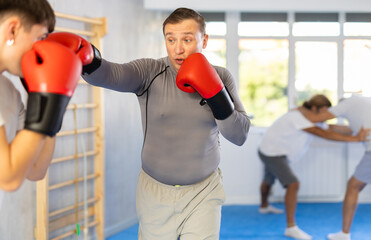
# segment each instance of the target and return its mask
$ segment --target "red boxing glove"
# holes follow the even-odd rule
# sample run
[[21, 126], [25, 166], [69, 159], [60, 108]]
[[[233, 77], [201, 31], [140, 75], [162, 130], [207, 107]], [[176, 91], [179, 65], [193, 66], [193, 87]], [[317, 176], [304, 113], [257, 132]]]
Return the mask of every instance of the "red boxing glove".
[[69, 48], [74, 52], [75, 52], [80, 59], [83, 65], [86, 65], [91, 63], [93, 59], [94, 55], [92, 46], [91, 45], [88, 41], [81, 37], [75, 34], [66, 32], [55, 32], [57, 33], [52, 33], [48, 35], [48, 37], [44, 40], [57, 42]]
[[74, 52], [58, 43], [47, 41], [38, 41], [33, 45], [32, 49], [23, 56], [21, 64], [25, 83], [27, 86], [29, 94], [27, 106], [25, 128], [34, 131], [45, 134], [53, 137], [60, 129], [64, 113], [70, 99], [76, 87], [81, 74], [82, 66], [81, 62]]
[[216, 71], [209, 63], [204, 55], [200, 53], [194, 53], [186, 58], [182, 64], [177, 74], [176, 81], [178, 88], [185, 92], [191, 93], [197, 91], [206, 101], [210, 107], [213, 113], [215, 118], [219, 120], [223, 120], [232, 114], [234, 107], [233, 102], [219, 76]]
[[83, 67], [83, 74], [92, 72], [100, 66], [101, 62], [101, 56], [99, 50], [97, 49], [91, 44], [86, 40], [78, 35], [72, 33], [64, 32], [53, 33], [49, 34], [45, 40], [48, 41], [57, 42], [65, 46], [75, 52], [80, 59], [82, 63]]

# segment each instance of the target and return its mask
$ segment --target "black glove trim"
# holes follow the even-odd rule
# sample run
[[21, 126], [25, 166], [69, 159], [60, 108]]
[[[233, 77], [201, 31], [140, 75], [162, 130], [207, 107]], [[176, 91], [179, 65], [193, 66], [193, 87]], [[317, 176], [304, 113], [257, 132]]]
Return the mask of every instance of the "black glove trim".
[[207, 103], [211, 109], [215, 118], [219, 120], [223, 120], [227, 118], [233, 113], [234, 109], [234, 105], [232, 100], [228, 92], [225, 87], [221, 90], [221, 91], [211, 98], [207, 99], [205, 99]]
[[102, 59], [100, 51], [92, 44], [91, 45], [93, 49], [94, 54], [93, 61], [89, 64], [83, 66], [82, 70], [82, 74], [90, 74], [100, 67]]
[[47, 135], [53, 137], [61, 128], [63, 118], [65, 111], [70, 99], [68, 96], [59, 94], [50, 93], [30, 92], [28, 98], [26, 115], [25, 128], [26, 129]]
[[28, 92], [29, 92], [28, 86], [27, 83], [26, 83], [24, 78], [20, 77], [21, 82], [23, 86], [27, 93]]

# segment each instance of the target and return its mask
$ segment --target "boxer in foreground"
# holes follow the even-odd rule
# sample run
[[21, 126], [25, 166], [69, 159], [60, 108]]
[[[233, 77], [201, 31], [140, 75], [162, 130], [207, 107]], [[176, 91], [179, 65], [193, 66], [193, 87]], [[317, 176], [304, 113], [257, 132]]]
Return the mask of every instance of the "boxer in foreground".
[[60, 129], [64, 112], [77, 84], [82, 68], [82, 62], [77, 54], [61, 44], [56, 42], [44, 40], [50, 32], [54, 30], [55, 18], [52, 8], [46, 0], [0, 0], [0, 73], [5, 71], [22, 78], [23, 83], [28, 92], [27, 111], [23, 105], [19, 92], [5, 76], [1, 75], [0, 84], [0, 197], [0, 206], [3, 193], [1, 190], [12, 191], [18, 189], [26, 178], [30, 180], [39, 180], [44, 177], [53, 155], [55, 143], [55, 135]]

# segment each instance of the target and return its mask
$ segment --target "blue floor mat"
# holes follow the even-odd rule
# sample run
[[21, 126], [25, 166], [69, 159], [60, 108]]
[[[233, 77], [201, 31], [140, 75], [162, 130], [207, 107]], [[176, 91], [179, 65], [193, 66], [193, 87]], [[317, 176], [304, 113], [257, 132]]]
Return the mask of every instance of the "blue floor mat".
[[[269, 214], [265, 215], [259, 214], [257, 205], [230, 205], [222, 207], [222, 218], [220, 234], [220, 240], [243, 240], [247, 239], [256, 240], [292, 240], [292, 238], [285, 237], [283, 234], [285, 227], [285, 214]], [[313, 237], [313, 240], [325, 240], [328, 233], [338, 232], [341, 228], [342, 214], [342, 203], [299, 203], [297, 208], [296, 219], [298, 226]], [[351, 229], [352, 240], [371, 240], [371, 204], [359, 204], [357, 210]], [[108, 240], [133, 240], [137, 239], [138, 225], [135, 225], [115, 235], [108, 238]], [[274, 204], [274, 206], [284, 209], [284, 204]]]

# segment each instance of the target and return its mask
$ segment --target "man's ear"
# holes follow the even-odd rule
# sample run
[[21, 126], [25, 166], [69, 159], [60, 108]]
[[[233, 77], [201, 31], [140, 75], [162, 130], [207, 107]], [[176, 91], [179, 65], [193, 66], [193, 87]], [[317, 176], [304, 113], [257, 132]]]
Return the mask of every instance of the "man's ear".
[[206, 34], [205, 33], [203, 41], [203, 45], [202, 48], [205, 49], [207, 45], [209, 36]]
[[20, 17], [12, 16], [14, 17], [10, 17], [4, 22], [5, 26], [5, 39], [8, 40], [15, 40], [16, 37], [18, 33], [20, 28], [21, 28], [21, 20], [18, 18]]

